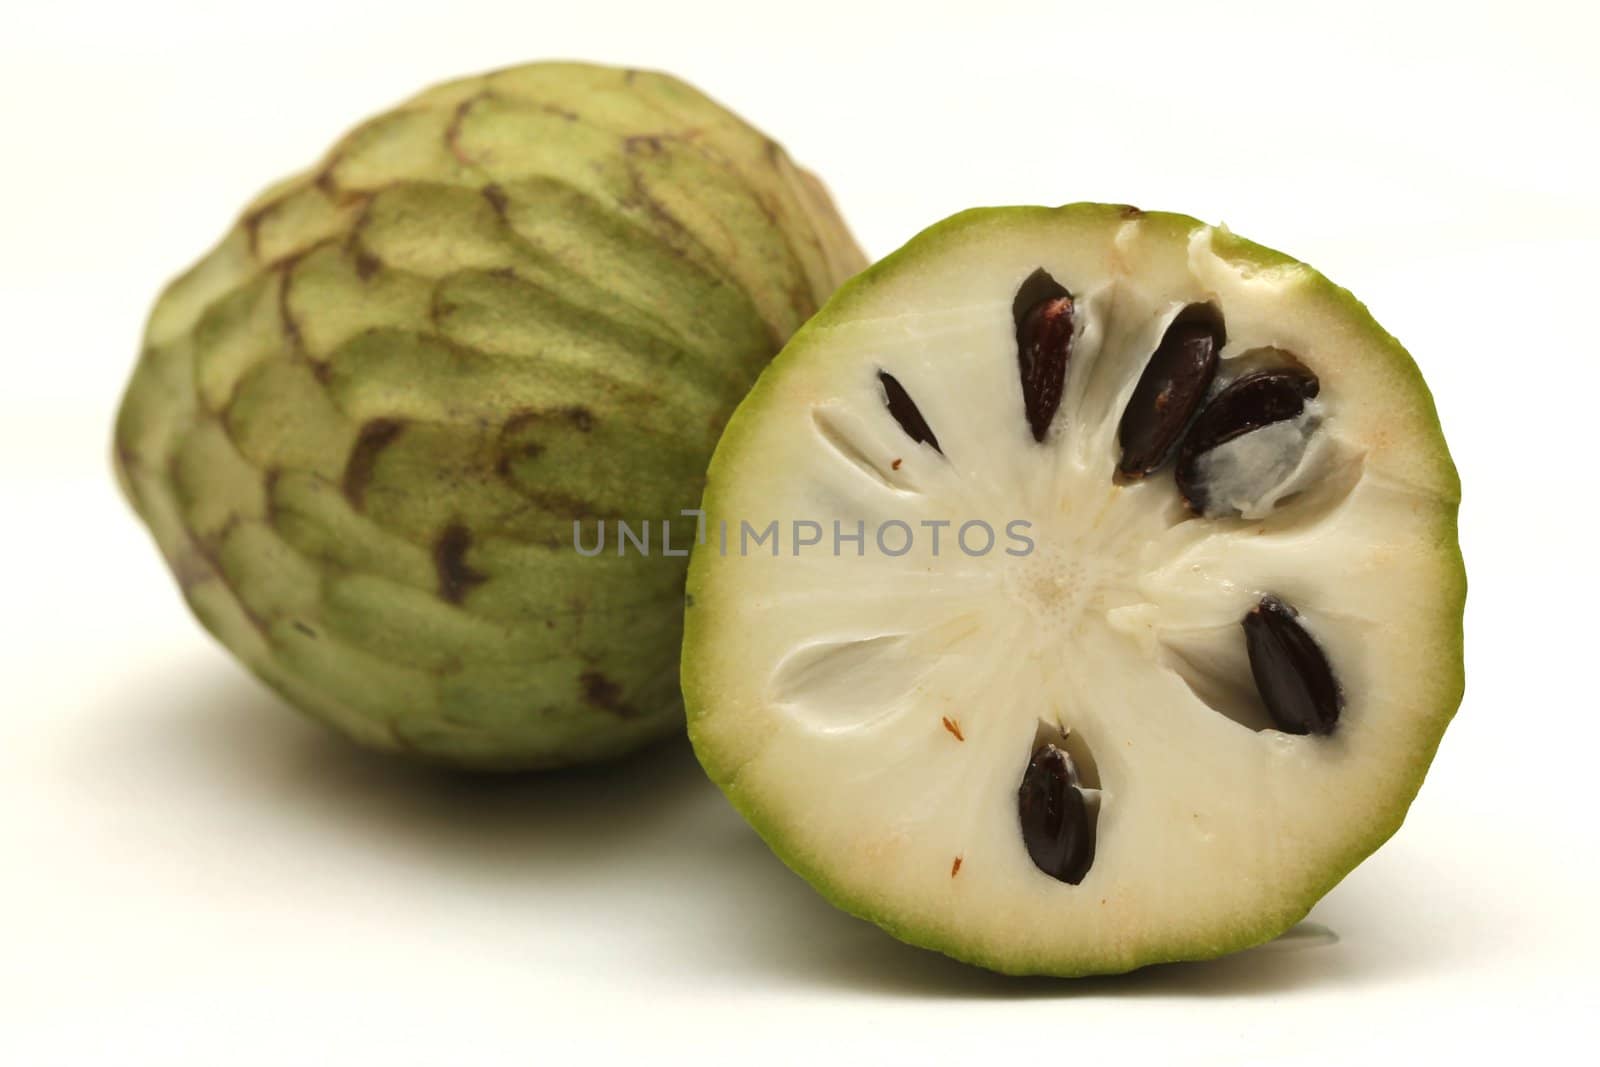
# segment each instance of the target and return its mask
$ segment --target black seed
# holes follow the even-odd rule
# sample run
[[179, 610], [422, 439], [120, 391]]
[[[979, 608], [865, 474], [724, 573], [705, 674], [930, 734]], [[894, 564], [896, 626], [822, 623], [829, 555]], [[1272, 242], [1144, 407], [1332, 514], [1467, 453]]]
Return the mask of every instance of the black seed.
[[1139, 379], [1119, 424], [1118, 436], [1122, 448], [1118, 471], [1126, 479], [1139, 479], [1164, 465], [1198, 411], [1216, 373], [1219, 352], [1226, 340], [1221, 314], [1214, 306], [1203, 304], [1186, 307], [1170, 325]]
[[1013, 303], [1013, 321], [1019, 336], [1025, 318], [1036, 306], [1049, 300], [1071, 295], [1067, 289], [1056, 281], [1044, 268], [1038, 268], [1023, 281], [1016, 291]]
[[1286, 733], [1328, 735], [1334, 730], [1343, 705], [1343, 696], [1323, 650], [1298, 621], [1298, 612], [1277, 597], [1268, 595], [1242, 621], [1252, 674], [1257, 688], [1276, 727]]
[[1018, 352], [1018, 364], [1026, 418], [1036, 441], [1042, 442], [1061, 403], [1067, 367], [1070, 359], [1074, 324], [1074, 305], [1070, 293], [1041, 268], [1033, 273], [1018, 289], [1013, 306]]
[[942, 453], [939, 443], [916, 405], [900, 382], [887, 372], [880, 371], [878, 376], [884, 392], [885, 401], [889, 411], [907, 435], [915, 442], [928, 444]]
[[1031, 859], [1043, 872], [1058, 880], [1071, 884], [1079, 884], [1093, 862], [1094, 840], [1085, 799], [1076, 784], [1076, 775], [1067, 754], [1053, 744], [1046, 744], [1035, 752], [1023, 777], [1018, 794], [1019, 816], [1024, 842]]
[[1304, 410], [1305, 402], [1319, 394], [1319, 381], [1310, 371], [1299, 366], [1250, 372], [1235, 379], [1205, 405], [1193, 422], [1179, 447], [1175, 475], [1178, 487], [1189, 507], [1197, 513], [1204, 513], [1210, 503], [1208, 487], [1199, 478], [1199, 459], [1208, 452], [1242, 435], [1274, 423], [1298, 417]]

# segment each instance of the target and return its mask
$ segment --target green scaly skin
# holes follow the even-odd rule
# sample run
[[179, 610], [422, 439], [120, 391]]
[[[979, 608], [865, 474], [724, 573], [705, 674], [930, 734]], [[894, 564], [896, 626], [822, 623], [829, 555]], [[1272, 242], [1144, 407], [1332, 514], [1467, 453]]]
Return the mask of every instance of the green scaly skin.
[[677, 675], [684, 561], [660, 554], [581, 558], [573, 549], [574, 519], [592, 545], [596, 521], [661, 522], [699, 498], [706, 461], [730, 412], [780, 345], [864, 259], [820, 186], [769, 139], [687, 85], [661, 74], [572, 64], [536, 64], [440, 85], [353, 130], [316, 167], [265, 192], [207, 257], [168, 287], [155, 307], [115, 428], [115, 465], [124, 492], [150, 528], [196, 616], [224, 645], [290, 702], [364, 745], [470, 768], [541, 768], [613, 758], [682, 727]]

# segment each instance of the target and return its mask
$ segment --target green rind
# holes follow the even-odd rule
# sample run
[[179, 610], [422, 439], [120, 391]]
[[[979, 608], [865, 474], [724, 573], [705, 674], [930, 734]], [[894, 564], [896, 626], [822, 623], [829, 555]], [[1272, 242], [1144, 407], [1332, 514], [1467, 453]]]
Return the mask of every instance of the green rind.
[[[1020, 955], [1000, 957], [930, 926], [904, 922], [872, 899], [832, 883], [776, 830], [778, 820], [737, 784], [739, 768], [723, 761], [696, 727], [706, 710], [707, 681], [697, 670], [699, 645], [716, 640], [713, 621], [697, 608], [715, 553], [694, 552], [689, 566], [681, 675], [690, 738], [701, 766], [778, 858], [836, 908], [875, 924], [901, 941], [1003, 974], [1069, 977], [1124, 973], [1152, 965], [1216, 958], [1273, 940], [1303, 919], [1321, 898], [1398, 831], [1465, 692], [1463, 620], [1467, 583], [1457, 532], [1460, 480], [1448, 450], [1433, 397], [1412, 357], [1354, 295], [1297, 259], [1221, 230], [1212, 245], [1223, 257], [1262, 269], [1294, 267], [1308, 272], [1317, 294], [1357, 321], [1381, 343], [1434, 436], [1440, 483], [1437, 493], [1439, 558], [1452, 582], [1438, 593], [1447, 614], [1457, 620], [1444, 645], [1445, 658], [1425, 735], [1430, 740], [1411, 767], [1405, 785], [1406, 801], [1389, 819], [1372, 824], [1345, 852], [1329, 858], [1327, 876], [1280, 912], [1215, 937], [1173, 941], [1119, 960], [1066, 961]], [[841, 287], [772, 362], [731, 417], [710, 463], [702, 509], [708, 519], [721, 513], [722, 472], [758, 423], [763, 405], [786, 372], [796, 366], [831, 321], [848, 317], [880, 284], [916, 260], [937, 255], [947, 243], [970, 238], [977, 230], [1073, 217], [1094, 220], [1127, 216], [1133, 210], [1121, 205], [1071, 204], [1055, 208], [1033, 206], [972, 208], [933, 225]], [[1176, 213], [1136, 212], [1142, 221], [1186, 234], [1203, 223]]]
[[821, 189], [775, 143], [688, 85], [662, 74], [575, 64], [536, 64], [439, 85], [352, 130], [314, 169], [263, 192], [213, 252], [167, 288], [151, 313], [142, 352], [118, 414], [113, 455], [119, 483], [161, 548], [198, 620], [288, 701], [362, 744], [474, 769], [516, 769], [590, 762], [617, 756], [681, 728], [677, 674], [684, 561], [664, 556], [582, 559], [571, 545], [574, 520], [662, 521], [699, 495], [706, 460], [729, 412], [778, 347], [864, 259]]

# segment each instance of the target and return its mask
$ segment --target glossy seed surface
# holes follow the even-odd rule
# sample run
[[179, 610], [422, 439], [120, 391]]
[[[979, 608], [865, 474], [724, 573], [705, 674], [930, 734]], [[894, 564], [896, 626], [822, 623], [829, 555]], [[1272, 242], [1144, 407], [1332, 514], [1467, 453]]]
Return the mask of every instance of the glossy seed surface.
[[1040, 268], [1019, 287], [1013, 305], [1018, 353], [1018, 367], [1026, 420], [1035, 440], [1042, 443], [1061, 404], [1071, 351], [1075, 321], [1075, 305], [1069, 292]]
[[1035, 752], [1023, 777], [1018, 796], [1019, 815], [1024, 842], [1034, 865], [1053, 878], [1071, 884], [1078, 884], [1092, 865], [1094, 852], [1093, 832], [1085, 799], [1076, 782], [1076, 774], [1066, 753], [1053, 744], [1046, 744]]
[[887, 408], [905, 433], [915, 442], [928, 444], [938, 452], [942, 450], [931, 428], [903, 385], [893, 376], [886, 372], [880, 372], [878, 376], [882, 387]]
[[1175, 476], [1179, 490], [1192, 510], [1203, 515], [1211, 502], [1209, 490], [1201, 476], [1201, 458], [1208, 452], [1242, 435], [1275, 423], [1298, 417], [1304, 411], [1306, 402], [1317, 395], [1320, 387], [1316, 376], [1303, 368], [1291, 367], [1250, 372], [1229, 383], [1202, 408], [1179, 446]]
[[1285, 733], [1327, 735], [1336, 727], [1343, 704], [1343, 695], [1325, 653], [1300, 622], [1298, 611], [1274, 595], [1265, 597], [1243, 619], [1249, 662], [1255, 685], [1276, 727]]
[[1216, 373], [1220, 349], [1226, 341], [1220, 313], [1211, 305], [1190, 305], [1172, 322], [1145, 368], [1129, 400], [1119, 424], [1118, 437], [1122, 449], [1117, 471], [1123, 479], [1140, 479], [1165, 464], [1202, 405]]

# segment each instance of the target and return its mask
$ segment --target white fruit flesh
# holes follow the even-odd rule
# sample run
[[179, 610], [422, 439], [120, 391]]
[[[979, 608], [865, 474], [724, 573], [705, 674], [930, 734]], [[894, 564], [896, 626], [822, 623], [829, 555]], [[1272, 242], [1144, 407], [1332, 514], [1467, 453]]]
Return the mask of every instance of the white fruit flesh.
[[[706, 501], [712, 535], [694, 556], [684, 673], [692, 736], [706, 768], [783, 857], [838, 903], [910, 940], [1003, 970], [1067, 974], [1122, 970], [1160, 960], [1219, 954], [1276, 935], [1397, 827], [1459, 697], [1462, 577], [1453, 529], [1458, 486], [1429, 399], [1405, 353], [1346, 295], [1310, 269], [1182, 217], [1080, 207], [972, 212], [940, 226], [845, 290], [790, 345], [735, 416], [712, 467]], [[1262, 431], [1215, 458], [1217, 481], [1245, 518], [1194, 518], [1185, 510], [1168, 467], [1135, 484], [1117, 484], [1117, 422], [1166, 325], [1190, 302], [1219, 306], [1228, 329], [1222, 363], [1265, 345], [1293, 352], [1322, 382], [1312, 418]], [[1267, 593], [1291, 603], [1332, 664], [1346, 703], [1332, 736], [1292, 736], [1273, 729], [1251, 679], [1240, 620]], [[1020, 832], [1016, 791], [1037, 739], [1065, 734], [1097, 814], [1094, 863], [1078, 886], [1057, 881], [1032, 864]], [[1041, 267], [1074, 296], [1076, 331], [1062, 402], [1042, 444], [1025, 422], [1012, 304], [1020, 283]], [[941, 447], [913, 443], [885, 406], [880, 371], [903, 384]], [[1310, 427], [1310, 446], [1262, 486], [1237, 472], [1272, 467], [1271, 445], [1300, 448]], [[969, 556], [955, 535], [972, 519], [996, 531], [990, 551]], [[760, 530], [777, 519], [782, 542], [740, 552], [740, 521]], [[794, 521], [820, 523], [822, 543], [794, 548]], [[865, 545], [834, 541], [834, 521], [848, 535], [864, 522]], [[1006, 531], [1020, 520], [1032, 551]], [[967, 549], [988, 540], [973, 526]], [[729, 526], [726, 554], [714, 531]]]

